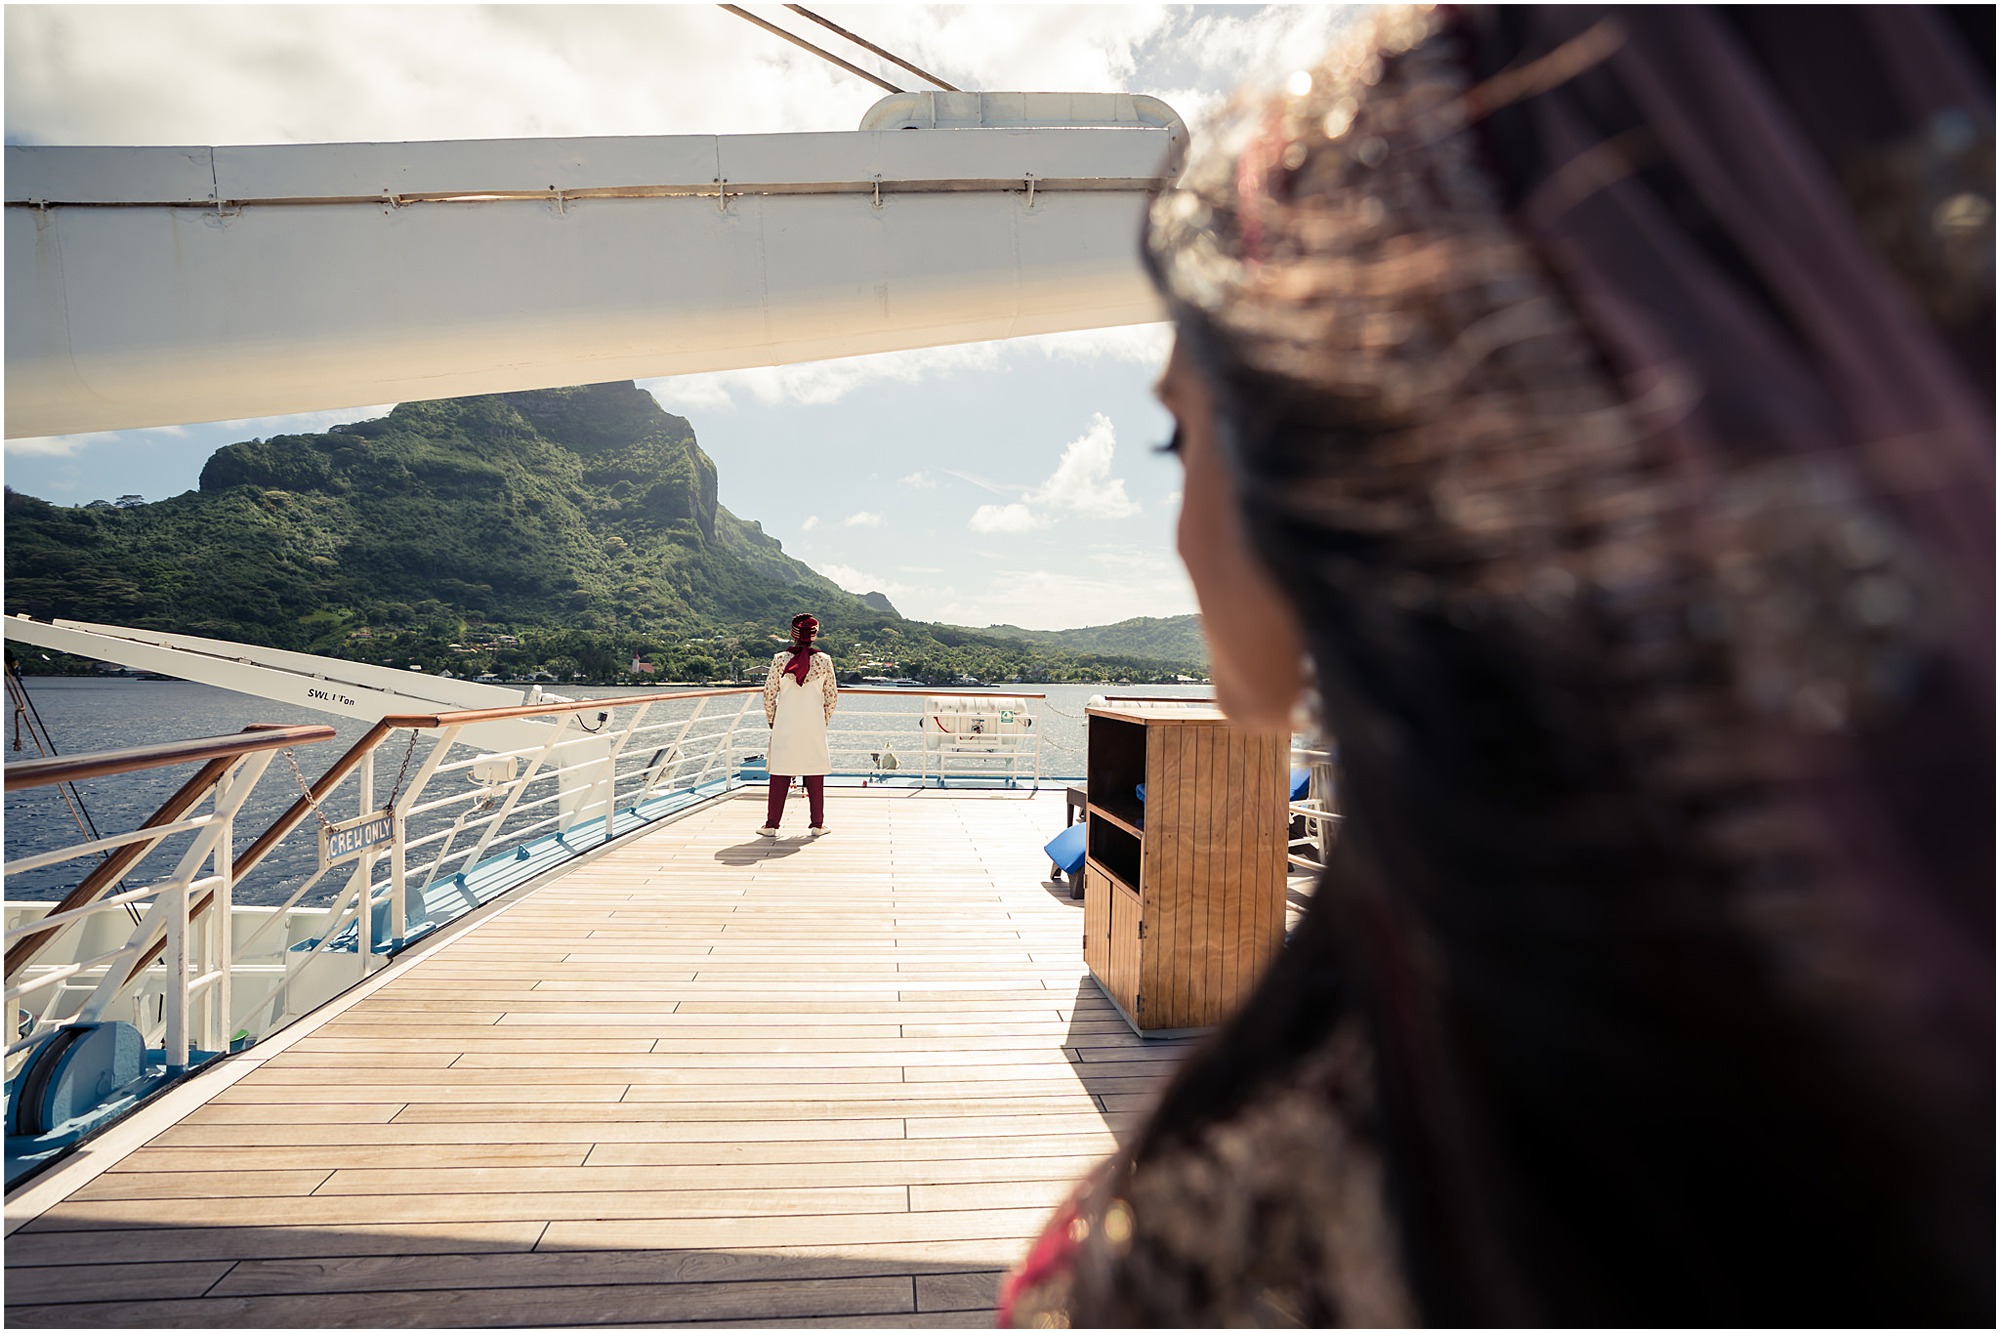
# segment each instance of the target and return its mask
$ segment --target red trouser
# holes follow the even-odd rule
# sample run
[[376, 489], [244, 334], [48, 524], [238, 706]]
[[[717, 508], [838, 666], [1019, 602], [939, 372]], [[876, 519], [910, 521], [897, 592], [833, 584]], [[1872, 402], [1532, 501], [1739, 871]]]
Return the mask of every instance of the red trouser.
[[[792, 778], [774, 774], [769, 777], [766, 826], [772, 828], [778, 827]], [[811, 827], [818, 828], [824, 826], [824, 775], [807, 775], [802, 778], [807, 790]]]

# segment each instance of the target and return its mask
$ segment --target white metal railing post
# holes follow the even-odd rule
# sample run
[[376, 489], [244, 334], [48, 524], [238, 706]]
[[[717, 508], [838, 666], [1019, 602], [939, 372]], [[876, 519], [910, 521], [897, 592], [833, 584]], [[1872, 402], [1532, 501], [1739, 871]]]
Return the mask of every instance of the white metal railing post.
[[189, 881], [183, 877], [171, 887], [163, 961], [168, 973], [162, 996], [167, 1007], [164, 1045], [167, 1066], [171, 1073], [184, 1072], [189, 1064], [189, 1043], [186, 1011], [189, 997], [187, 934], [189, 913]]
[[223, 823], [214, 858], [215, 891], [210, 909], [209, 936], [214, 942], [208, 962], [219, 972], [210, 989], [207, 1010], [209, 1025], [205, 1049], [220, 1053], [228, 1052], [233, 1020], [233, 821], [239, 804], [234, 798], [234, 784], [242, 779], [241, 768], [234, 768], [224, 775], [216, 789], [216, 810]]
[[375, 858], [374, 853], [364, 853], [357, 862], [350, 882], [356, 886], [357, 945], [361, 977], [365, 978], [369, 972], [373, 954], [372, 923], [373, 890], [372, 875]]
[[[390, 949], [402, 949], [405, 940], [410, 938], [410, 864], [404, 855], [404, 844], [410, 832], [402, 814], [390, 816], [390, 838], [388, 842], [388, 894], [382, 924], [388, 931]], [[372, 855], [368, 860], [368, 890], [364, 896], [368, 902], [368, 929], [374, 929], [374, 871], [381, 855]]]
[[[378, 853], [368, 852], [360, 858], [352, 879], [358, 880], [357, 915], [357, 941], [361, 976], [367, 977], [373, 954], [373, 871], [380, 858]], [[357, 789], [356, 793], [357, 817], [365, 817], [375, 811], [374, 762], [378, 747], [365, 751], [356, 770]], [[392, 823], [392, 837], [397, 830]]]
[[366, 897], [367, 867], [364, 860], [356, 860], [344, 884], [328, 903], [316, 929], [316, 934], [329, 939], [338, 934], [351, 900], [356, 900], [357, 894]]
[[[918, 717], [918, 746], [920, 759], [919, 778], [919, 788], [927, 786], [930, 778], [930, 766], [932, 742], [929, 728], [930, 714], [927, 702], [920, 702]], [[942, 764], [942, 756], [939, 755], [939, 787], [943, 787]]]
[[[368, 974], [373, 950], [372, 930], [373, 870], [378, 857], [372, 853], [364, 853], [350, 879], [351, 884], [358, 880], [357, 915], [357, 946], [359, 955], [360, 975], [365, 978]], [[373, 811], [374, 803], [374, 761], [376, 749], [372, 748], [363, 754], [356, 770], [357, 788], [356, 792], [357, 816], [365, 816]]]
[[389, 853], [390, 867], [390, 901], [388, 912], [392, 949], [401, 949], [407, 941], [410, 924], [405, 828], [401, 818], [393, 818], [392, 842]]
[[[223, 816], [234, 814], [261, 777], [276, 752], [266, 751], [239, 760], [233, 770], [242, 780], [230, 788], [231, 795], [226, 807], [218, 800], [213, 814], [201, 821], [191, 845], [187, 848], [168, 883], [190, 884], [198, 875], [201, 866], [214, 852], [227, 826]], [[108, 1005], [129, 984], [137, 980], [132, 966], [142, 949], [171, 927], [171, 897], [163, 893], [155, 898], [136, 927], [130, 943], [131, 962], [113, 964], [78, 1013], [76, 1022], [97, 1022]], [[209, 795], [212, 800], [217, 794], [212, 789]]]
[[753, 697], [762, 700], [761, 690], [744, 697], [736, 715], [732, 720], [724, 736], [721, 749], [725, 757], [725, 767], [724, 790], [729, 790], [732, 783], [738, 781], [738, 773], [734, 753], [734, 737], [749, 707]]
[[410, 895], [406, 868], [407, 815], [419, 795], [433, 777], [462, 730], [462, 725], [446, 726], [437, 733], [433, 747], [405, 788], [395, 793], [392, 812], [391, 891], [394, 903], [390, 911], [390, 920], [395, 923], [393, 947], [399, 948], [406, 942]]
[[[390, 858], [391, 893], [387, 913], [392, 946], [400, 943], [406, 928], [402, 901], [402, 829], [400, 820], [392, 815], [392, 830]], [[376, 749], [372, 749], [363, 756], [357, 772], [357, 815], [364, 818], [378, 810], [375, 794], [374, 769]], [[372, 935], [374, 886], [373, 873], [381, 858], [377, 853], [363, 856], [364, 876], [361, 898], [364, 934]], [[365, 976], [367, 952], [364, 948], [363, 972]]]
[[650, 711], [652, 703], [639, 705], [613, 745], [606, 761], [608, 774], [604, 819], [604, 840], [608, 843], [612, 837], [617, 795], [617, 762]]
[[723, 780], [724, 792], [728, 791], [737, 780], [735, 758], [733, 754], [733, 738], [753, 698], [761, 701], [761, 690], [747, 693], [716, 747], [712, 749], [697, 774], [692, 785], [697, 791], [706, 779], [718, 756], [723, 758], [725, 771]]
[[1042, 719], [1040, 715], [1044, 700], [1029, 700], [1035, 710], [1031, 713], [1032, 725], [1035, 733], [1034, 740], [1034, 777], [1033, 790], [1039, 791], [1042, 778]]
[[[705, 711], [709, 698], [705, 696], [695, 701], [695, 706], [674, 739], [665, 749], [662, 761], [667, 767], [669, 791], [673, 788], [672, 772], [679, 766], [682, 746], [689, 731]], [[645, 790], [649, 791], [658, 781], [658, 769], [648, 781]]]
[[551, 737], [531, 761], [523, 765], [524, 771], [509, 783], [508, 792], [497, 812], [487, 824], [473, 851], [465, 857], [464, 864], [469, 868], [478, 864], [520, 801], [530, 783], [540, 771], [563, 738], [566, 728], [558, 726]]

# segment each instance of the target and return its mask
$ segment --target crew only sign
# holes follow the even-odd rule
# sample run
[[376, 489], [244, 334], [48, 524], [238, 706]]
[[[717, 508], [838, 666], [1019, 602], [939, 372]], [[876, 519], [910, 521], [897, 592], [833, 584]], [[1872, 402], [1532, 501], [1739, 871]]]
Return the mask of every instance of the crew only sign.
[[319, 842], [319, 859], [322, 870], [360, 856], [370, 851], [392, 845], [394, 840], [395, 820], [391, 811], [386, 809], [356, 819], [329, 825], [321, 828]]

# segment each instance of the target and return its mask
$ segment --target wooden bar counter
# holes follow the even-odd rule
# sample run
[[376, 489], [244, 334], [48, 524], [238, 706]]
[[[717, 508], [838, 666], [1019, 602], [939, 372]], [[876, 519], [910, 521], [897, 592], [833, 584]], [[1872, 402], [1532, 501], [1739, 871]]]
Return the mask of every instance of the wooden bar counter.
[[1217, 1024], [1240, 1004], [1282, 944], [1285, 926], [1288, 737], [1280, 733], [1248, 733], [1233, 726], [1211, 705], [1149, 707], [1109, 704], [1088, 708], [1087, 855], [1085, 867], [1085, 962], [1100, 987], [1140, 1035], [1168, 1035]]

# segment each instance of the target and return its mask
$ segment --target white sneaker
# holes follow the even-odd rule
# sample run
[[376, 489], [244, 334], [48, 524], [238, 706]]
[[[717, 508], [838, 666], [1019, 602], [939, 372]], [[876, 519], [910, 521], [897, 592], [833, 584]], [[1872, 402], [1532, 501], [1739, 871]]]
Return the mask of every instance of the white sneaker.
[[832, 830], [823, 826], [813, 826], [808, 829], [809, 836], [815, 839], [826, 835]]
[[777, 827], [767, 825], [757, 829], [757, 834], [761, 836], [775, 838], [778, 834]]

